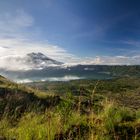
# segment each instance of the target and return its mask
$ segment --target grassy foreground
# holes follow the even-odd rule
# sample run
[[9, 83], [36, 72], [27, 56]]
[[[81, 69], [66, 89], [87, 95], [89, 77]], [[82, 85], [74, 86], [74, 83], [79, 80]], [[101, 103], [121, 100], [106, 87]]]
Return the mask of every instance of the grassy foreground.
[[[18, 85], [9, 81], [2, 77], [0, 79], [1, 86], [0, 87], [0, 140], [64, 140], [140, 140], [140, 110], [133, 108], [133, 110], [131, 106], [125, 106], [112, 99], [115, 95], [110, 98], [109, 97], [110, 94], [99, 94], [99, 87], [107, 88], [111, 91], [112, 87], [107, 87], [102, 83], [94, 82], [92, 90], [88, 92], [84, 92], [83, 88], [79, 95], [75, 95], [70, 92], [68, 92], [63, 96], [44, 94], [44, 92], [37, 91], [30, 88], [25, 87], [22, 85]], [[134, 89], [129, 87], [131, 90]], [[101, 93], [103, 91], [100, 89]], [[125, 97], [124, 95], [120, 97]], [[118, 97], [117, 92], [117, 99]]]

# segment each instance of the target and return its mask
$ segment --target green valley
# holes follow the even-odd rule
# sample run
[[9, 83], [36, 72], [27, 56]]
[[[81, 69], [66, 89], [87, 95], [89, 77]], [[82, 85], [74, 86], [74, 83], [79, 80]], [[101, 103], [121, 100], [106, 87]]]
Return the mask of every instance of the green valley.
[[107, 80], [77, 80], [66, 82], [39, 82], [24, 84], [17, 84], [8, 80], [1, 76], [0, 79], [0, 139], [3, 140], [24, 140], [64, 140], [68, 139], [77, 140], [101, 140], [106, 139], [110, 140], [123, 139], [132, 139], [136, 140], [140, 138], [140, 109], [140, 79], [135, 77], [128, 78], [128, 77], [123, 78], [119, 78]]

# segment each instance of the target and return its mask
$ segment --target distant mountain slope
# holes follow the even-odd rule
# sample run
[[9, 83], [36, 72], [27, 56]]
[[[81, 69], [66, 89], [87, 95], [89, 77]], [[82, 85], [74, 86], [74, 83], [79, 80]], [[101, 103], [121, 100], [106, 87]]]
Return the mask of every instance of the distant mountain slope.
[[8, 78], [17, 82], [23, 82], [44, 81], [66, 81], [78, 79], [108, 79], [116, 77], [129, 76], [134, 76], [139, 77], [140, 75], [140, 65], [126, 66], [128, 65], [70, 65], [70, 66], [58, 61], [48, 57], [42, 53], [38, 52], [37, 53], [33, 52], [27, 54], [23, 56], [9, 56], [5, 58], [4, 59], [3, 57], [4, 61], [0, 67], [0, 74], [3, 75]]
[[31, 53], [29, 53], [25, 55], [12, 55], [4, 57], [1, 57], [0, 62], [1, 66], [0, 64], [0, 69], [11, 71], [22, 71], [38, 69], [42, 69], [48, 67], [53, 67], [60, 66], [64, 63], [55, 60], [48, 57], [42, 53], [38, 52], [37, 53], [33, 52]]
[[44, 68], [50, 66], [58, 66], [63, 64], [63, 63], [50, 58], [45, 55], [39, 52], [37, 53], [32, 52], [34, 53], [31, 53], [27, 54], [27, 60], [29, 64], [33, 65], [34, 68], [36, 69], [37, 68], [41, 68], [39, 69]]

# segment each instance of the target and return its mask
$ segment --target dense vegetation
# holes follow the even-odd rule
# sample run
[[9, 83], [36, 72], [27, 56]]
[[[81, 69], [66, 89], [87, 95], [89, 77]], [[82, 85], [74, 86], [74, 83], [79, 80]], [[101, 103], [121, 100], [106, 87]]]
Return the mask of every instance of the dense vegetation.
[[99, 81], [95, 80], [81, 80], [66, 82], [45, 82], [31, 83], [26, 86], [17, 84], [7, 80], [3, 77], [0, 77], [0, 139], [31, 140], [98, 140], [127, 140], [132, 139], [136, 140], [140, 139], [140, 109], [140, 78], [120, 78], [109, 80], [103, 80]]

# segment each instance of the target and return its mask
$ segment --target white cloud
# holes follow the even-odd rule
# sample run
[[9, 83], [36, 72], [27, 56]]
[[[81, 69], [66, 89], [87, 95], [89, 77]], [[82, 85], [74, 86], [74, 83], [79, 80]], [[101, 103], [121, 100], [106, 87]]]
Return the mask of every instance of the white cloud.
[[[50, 57], [57, 60], [58, 61], [64, 62], [68, 65], [85, 64], [93, 64], [114, 65], [121, 64], [119, 65], [128, 64], [140, 64], [140, 56], [127, 57], [123, 56], [116, 56], [112, 57], [106, 56], [100, 56], [93, 58], [84, 58], [76, 57], [76, 56], [72, 54], [67, 52], [66, 50], [59, 46], [51, 44], [46, 41], [35, 41], [32, 39], [34, 34], [36, 34], [33, 30], [31, 31], [29, 30], [31, 26], [34, 30], [35, 19], [30, 15], [23, 10], [21, 9], [15, 12], [11, 13], [0, 14], [0, 68], [11, 69], [11, 70], [20, 69], [28, 69], [29, 67], [22, 59], [27, 53], [36, 52], [41, 52], [49, 57]], [[139, 44], [139, 41], [138, 43], [132, 42], [125, 42], [123, 43], [130, 44]]]
[[53, 45], [49, 44], [46, 42], [31, 42], [30, 40], [20, 39], [0, 39], [0, 68], [1, 68], [9, 70], [26, 70], [31, 69], [33, 68], [31, 64], [26, 62], [25, 55], [32, 52], [38, 53], [36, 52], [40, 52], [51, 58], [52, 58], [58, 61], [66, 63], [65, 65], [74, 65], [78, 64], [91, 65], [131, 65], [140, 64], [140, 55], [135, 56], [135, 55], [131, 57], [127, 56], [105, 56], [89, 57], [79, 58], [81, 57], [76, 57], [76, 56], [69, 53], [64, 49], [58, 46]]
[[36, 53], [40, 52], [51, 58], [55, 59], [58, 61], [65, 62], [68, 60], [72, 59], [74, 56], [71, 54], [67, 53], [67, 51], [60, 47], [53, 45], [49, 44], [46, 42], [33, 42], [28, 40], [18, 39], [0, 39], [0, 68], [13, 69], [11, 70], [20, 69], [29, 69], [29, 65], [28, 65], [21, 59], [25, 58], [25, 55], [29, 53], [35, 52]]
[[[0, 68], [15, 69], [20, 68], [27, 69], [27, 66], [23, 64], [20, 63], [24, 61], [16, 61], [20, 58], [22, 58], [27, 54], [33, 52], [41, 52], [49, 57], [50, 57], [59, 61], [60, 61], [64, 62], [73, 58], [74, 57], [73, 55], [68, 53], [66, 50], [61, 47], [54, 45], [51, 44], [46, 41], [35, 41], [34, 38], [34, 34], [39, 34], [38, 31], [36, 33], [36, 27], [34, 26], [34, 22], [35, 22], [34, 18], [23, 10], [21, 9], [15, 12], [0, 14]], [[30, 30], [30, 28], [31, 27], [35, 30]]]
[[80, 63], [85, 64], [89, 64], [104, 65], [139, 65], [140, 63], [140, 55], [136, 55], [138, 56], [131, 56], [133, 57], [127, 56], [99, 56], [95, 58], [87, 58]]
[[15, 79], [14, 81], [18, 82], [19, 83], [28, 83], [36, 81], [43, 81], [41, 82], [48, 81], [66, 81], [75, 80], [84, 79], [84, 77], [80, 77], [71, 75], [66, 75], [63, 77], [53, 77], [41, 78], [33, 80], [29, 79]]
[[72, 55], [68, 53], [67, 52], [66, 50], [58, 46], [49, 44], [50, 43], [44, 42], [39, 42], [22, 39], [0, 39], [0, 51], [1, 49], [0, 55], [1, 57], [11, 55], [20, 55], [18, 56], [24, 55], [28, 53], [35, 52], [41, 52], [50, 57], [51, 57], [62, 60], [63, 57], [71, 57]]

